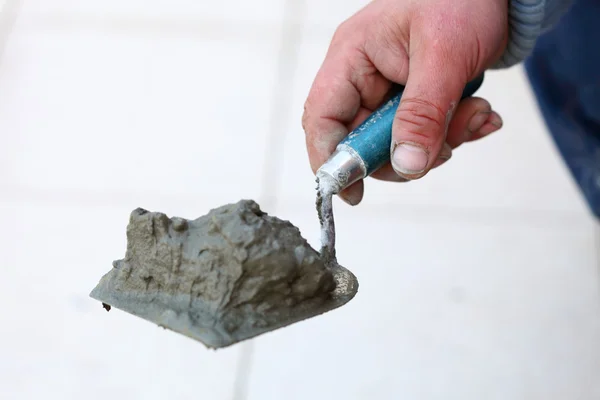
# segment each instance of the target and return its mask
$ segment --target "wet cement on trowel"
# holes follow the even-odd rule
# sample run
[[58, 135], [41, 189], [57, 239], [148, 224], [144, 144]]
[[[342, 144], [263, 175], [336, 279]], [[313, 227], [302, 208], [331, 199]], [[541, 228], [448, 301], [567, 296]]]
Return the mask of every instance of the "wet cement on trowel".
[[355, 276], [335, 262], [335, 253], [327, 253], [323, 256], [314, 250], [291, 223], [263, 213], [255, 201], [244, 200], [220, 207], [197, 219], [169, 218], [165, 214], [138, 209], [132, 211], [127, 229], [127, 249], [125, 258], [114, 262], [113, 269], [106, 274], [92, 292], [91, 297], [101, 301], [108, 312], [111, 306], [123, 310], [200, 341], [210, 348], [223, 347], [325, 312], [343, 305], [355, 296], [358, 285]]

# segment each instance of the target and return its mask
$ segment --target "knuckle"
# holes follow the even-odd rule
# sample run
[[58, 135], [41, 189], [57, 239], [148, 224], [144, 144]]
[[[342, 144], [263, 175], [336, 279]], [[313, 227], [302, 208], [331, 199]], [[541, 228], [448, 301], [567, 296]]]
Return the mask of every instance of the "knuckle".
[[357, 16], [353, 16], [344, 21], [340, 24], [338, 26], [334, 32], [330, 44], [330, 48], [342, 48], [354, 46], [362, 42], [365, 32], [368, 27], [361, 18], [357, 18]]
[[464, 13], [451, 12], [431, 15], [427, 20], [422, 21], [418, 28], [420, 40], [423, 44], [422, 51], [434, 55], [438, 59], [442, 59], [449, 64], [462, 64], [461, 59], [469, 53], [474, 41], [476, 35], [471, 29], [472, 24]]
[[449, 12], [435, 12], [428, 15], [427, 19], [422, 20], [420, 27], [423, 35], [428, 39], [435, 40], [435, 41], [439, 40], [440, 30], [442, 30], [445, 38], [451, 41], [463, 38], [468, 30], [468, 27], [472, 26], [472, 18], [469, 13], [468, 13], [463, 10], [454, 10]]
[[351, 29], [349, 26], [350, 24], [350, 20], [346, 20], [339, 25], [334, 32], [331, 42], [333, 43], [337, 43], [341, 42], [347, 38]]
[[416, 99], [403, 99], [395, 117], [397, 123], [401, 125], [403, 131], [424, 139], [428, 142], [436, 138], [438, 134], [445, 130], [446, 124], [446, 115], [441, 108], [429, 101]]

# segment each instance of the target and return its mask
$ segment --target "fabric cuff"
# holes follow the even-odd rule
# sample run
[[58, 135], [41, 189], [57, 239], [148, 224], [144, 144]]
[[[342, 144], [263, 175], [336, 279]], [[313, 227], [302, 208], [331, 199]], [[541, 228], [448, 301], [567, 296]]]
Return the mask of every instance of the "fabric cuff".
[[509, 38], [507, 47], [500, 59], [492, 68], [496, 69], [507, 68], [515, 65], [519, 63], [529, 56], [534, 47], [538, 37], [543, 33], [553, 27], [572, 4], [574, 0], [510, 0], [508, 16], [509, 22]]

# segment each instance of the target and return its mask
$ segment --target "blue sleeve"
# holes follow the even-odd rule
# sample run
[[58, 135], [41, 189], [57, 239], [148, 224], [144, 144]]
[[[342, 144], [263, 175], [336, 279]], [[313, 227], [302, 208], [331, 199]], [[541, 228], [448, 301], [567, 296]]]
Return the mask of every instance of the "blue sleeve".
[[600, 0], [576, 0], [558, 24], [539, 38], [533, 51], [524, 63], [525, 69], [547, 127], [564, 161], [594, 214], [600, 222], [600, 81], [598, 73], [600, 69], [600, 53], [597, 46], [600, 41]]
[[509, 0], [509, 38], [507, 47], [501, 58], [494, 67], [497, 69], [510, 67], [519, 63], [529, 56], [532, 51], [539, 36], [554, 26], [566, 12], [572, 4], [574, 0]]

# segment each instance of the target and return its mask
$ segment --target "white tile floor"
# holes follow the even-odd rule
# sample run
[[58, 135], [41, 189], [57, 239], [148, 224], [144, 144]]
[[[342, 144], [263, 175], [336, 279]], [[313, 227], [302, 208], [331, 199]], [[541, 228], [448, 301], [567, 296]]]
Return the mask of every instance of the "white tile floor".
[[300, 123], [303, 101], [337, 24], [358, 10], [367, 0], [208, 1], [77, 0], [0, 0], [0, 191], [1, 261], [0, 390], [1, 399], [249, 399], [436, 399], [600, 400], [600, 324], [599, 227], [592, 219], [548, 137], [520, 69], [490, 74], [482, 92], [505, 118], [505, 128], [493, 138], [459, 149], [449, 164], [419, 182], [391, 186], [369, 181], [365, 202], [355, 209], [336, 201], [340, 261], [358, 275], [361, 285], [357, 298], [339, 310], [222, 351], [210, 352], [197, 343], [117, 311], [107, 314], [86, 295], [125, 247], [124, 230], [130, 211], [138, 206], [191, 218], [225, 202], [254, 197], [269, 212], [294, 221], [313, 244], [318, 245], [317, 219], [313, 207], [314, 180], [308, 166]]

